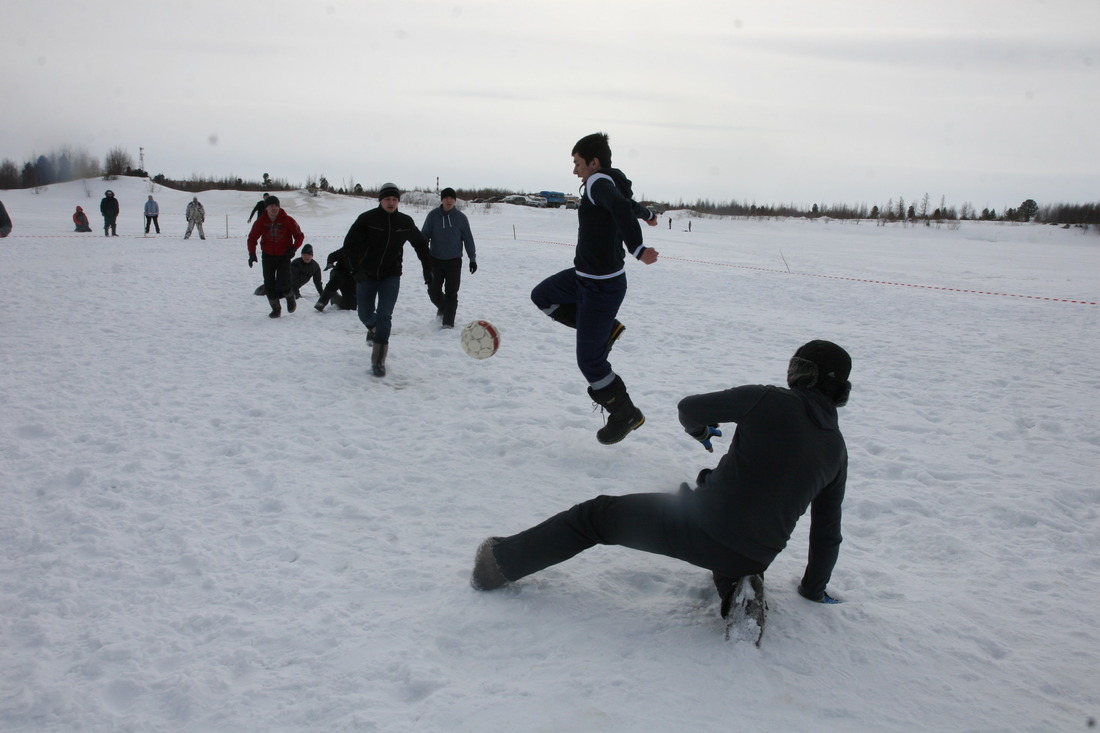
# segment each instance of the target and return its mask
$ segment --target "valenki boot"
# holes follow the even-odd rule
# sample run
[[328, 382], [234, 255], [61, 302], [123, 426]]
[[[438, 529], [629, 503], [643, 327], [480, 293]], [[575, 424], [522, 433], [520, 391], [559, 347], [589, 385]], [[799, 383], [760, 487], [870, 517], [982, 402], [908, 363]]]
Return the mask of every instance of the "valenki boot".
[[281, 316], [281, 307], [279, 299], [270, 297], [268, 299], [272, 310], [268, 317], [273, 318], [277, 318]]
[[384, 377], [386, 374], [385, 361], [388, 351], [388, 343], [373, 342], [372, 346], [371, 363], [373, 376], [378, 377]]

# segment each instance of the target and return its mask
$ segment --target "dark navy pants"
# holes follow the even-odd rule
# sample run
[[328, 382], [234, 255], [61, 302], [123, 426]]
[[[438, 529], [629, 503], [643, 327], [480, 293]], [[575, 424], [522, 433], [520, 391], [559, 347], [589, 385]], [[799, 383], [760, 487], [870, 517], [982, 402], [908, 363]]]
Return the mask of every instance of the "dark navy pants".
[[577, 276], [575, 269], [570, 268], [547, 278], [533, 289], [531, 297], [535, 305], [552, 317], [555, 309], [561, 305], [572, 304], [576, 305], [576, 358], [578, 366], [591, 387], [597, 391], [614, 381], [614, 373], [607, 357], [607, 344], [615, 318], [626, 294], [627, 282], [625, 274], [603, 280], [599, 280]]

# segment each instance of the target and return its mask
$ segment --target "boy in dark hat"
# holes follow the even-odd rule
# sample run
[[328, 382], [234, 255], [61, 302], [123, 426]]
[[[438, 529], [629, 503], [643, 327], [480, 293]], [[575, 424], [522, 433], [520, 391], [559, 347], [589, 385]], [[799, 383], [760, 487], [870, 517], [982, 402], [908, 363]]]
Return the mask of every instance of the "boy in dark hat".
[[428, 288], [429, 299], [436, 307], [442, 328], [454, 328], [459, 289], [461, 284], [462, 254], [464, 249], [469, 258], [469, 271], [472, 275], [477, 269], [475, 245], [467, 216], [456, 207], [457, 195], [452, 187], [442, 189], [440, 206], [429, 211], [420, 230], [429, 242], [431, 258], [432, 281]]
[[296, 306], [290, 264], [296, 251], [303, 244], [304, 236], [297, 222], [283, 210], [277, 197], [269, 196], [266, 200], [265, 213], [254, 222], [247, 239], [249, 258], [248, 263], [250, 268], [257, 262], [256, 249], [258, 243], [263, 255], [262, 267], [265, 291], [272, 309], [268, 317], [277, 318], [281, 316], [280, 298], [286, 298], [288, 312], [295, 312]]
[[[312, 279], [319, 295], [323, 292], [320, 265], [315, 261], [312, 245], [307, 243], [301, 248], [301, 256], [291, 262], [291, 280], [294, 298], [301, 299], [300, 289]], [[260, 285], [253, 294], [260, 296], [267, 295], [266, 285]]]
[[105, 236], [117, 236], [117, 219], [120, 212], [119, 204], [112, 190], [106, 190], [104, 197], [101, 201], [100, 208], [104, 221], [104, 228]]
[[679, 419], [685, 431], [711, 453], [720, 423], [737, 422], [729, 450], [713, 469], [701, 470], [694, 490], [683, 484], [679, 493], [604, 495], [577, 505], [525, 531], [509, 537], [489, 537], [477, 550], [471, 584], [479, 590], [491, 590], [567, 559], [597, 544], [619, 545], [676, 558], [711, 571], [725, 617], [739, 578], [762, 574], [785, 547], [799, 518], [810, 508], [809, 558], [798, 592], [812, 602], [836, 602], [825, 593], [841, 544], [841, 509], [847, 474], [847, 451], [838, 424], [837, 408], [848, 402], [851, 359], [844, 349], [828, 341], [813, 341], [798, 349], [788, 366], [788, 388], [750, 384], [723, 391], [686, 397], [679, 404]]
[[404, 244], [409, 241], [420, 260], [425, 284], [432, 283], [428, 242], [409, 216], [398, 211], [400, 191], [394, 183], [385, 183], [378, 192], [379, 205], [359, 216], [348, 231], [342, 247], [329, 257], [346, 263], [356, 281], [358, 316], [367, 329], [367, 343], [371, 350], [372, 374], [378, 378], [386, 375], [385, 365], [392, 323], [392, 313], [398, 297], [402, 271]]
[[554, 320], [576, 330], [576, 361], [588, 384], [588, 392], [592, 400], [609, 412], [606, 425], [597, 432], [597, 439], [604, 444], [617, 443], [645, 422], [644, 414], [633, 403], [622, 378], [614, 372], [607, 358], [612, 345], [625, 328], [616, 318], [627, 291], [625, 252], [647, 265], [658, 259], [658, 250], [643, 246], [639, 218], [654, 227], [658, 216], [632, 199], [632, 183], [621, 171], [612, 167], [608, 136], [604, 133], [595, 133], [578, 140], [573, 150], [574, 173], [583, 181], [581, 202], [578, 207], [578, 238], [573, 266], [546, 279], [533, 289], [531, 298], [535, 305]]

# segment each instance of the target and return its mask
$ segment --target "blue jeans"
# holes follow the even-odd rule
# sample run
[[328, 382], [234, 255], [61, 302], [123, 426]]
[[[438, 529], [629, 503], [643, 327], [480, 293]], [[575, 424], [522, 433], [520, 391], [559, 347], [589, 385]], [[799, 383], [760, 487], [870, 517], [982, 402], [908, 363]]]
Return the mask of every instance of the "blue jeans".
[[564, 305], [575, 305], [576, 349], [577, 364], [592, 388], [598, 390], [610, 384], [615, 376], [607, 357], [607, 344], [615, 318], [626, 294], [627, 282], [625, 274], [605, 280], [578, 277], [571, 267], [547, 278], [533, 289], [531, 297], [535, 305], [552, 317], [557, 307]]
[[368, 329], [375, 328], [374, 342], [382, 344], [388, 343], [392, 322], [392, 313], [398, 297], [400, 285], [400, 276], [393, 276], [379, 280], [368, 278], [357, 282], [356, 292], [357, 296], [357, 312], [360, 320]]

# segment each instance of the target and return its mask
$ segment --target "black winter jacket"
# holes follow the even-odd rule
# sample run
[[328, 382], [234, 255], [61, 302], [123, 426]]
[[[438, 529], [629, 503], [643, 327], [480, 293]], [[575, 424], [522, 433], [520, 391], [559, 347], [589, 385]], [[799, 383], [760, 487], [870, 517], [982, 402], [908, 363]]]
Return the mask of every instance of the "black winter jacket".
[[321, 278], [322, 271], [315, 258], [308, 263], [306, 263], [303, 258], [299, 257], [291, 261], [291, 272], [294, 290], [296, 297], [300, 297], [300, 289], [304, 286], [312, 279], [319, 295], [323, 293], [322, 276]]
[[679, 404], [679, 420], [689, 434], [703, 436], [707, 424], [737, 423], [729, 451], [703, 479], [695, 492], [697, 519], [709, 536], [743, 555], [767, 565], [785, 548], [799, 518], [810, 508], [809, 557], [802, 586], [808, 598], [823, 594], [838, 556], [841, 539], [841, 510], [847, 474], [847, 450], [838, 425], [836, 408], [825, 394], [811, 389], [750, 385], [723, 391], [686, 397]]
[[399, 211], [390, 214], [380, 206], [360, 214], [349, 230], [341, 249], [334, 255], [334, 259], [342, 261], [350, 268], [356, 280], [361, 281], [367, 278], [381, 279], [402, 275], [403, 247], [405, 242], [411, 243], [421, 263], [425, 282], [431, 283], [431, 268], [428, 242], [409, 216]]
[[105, 196], [101, 201], [100, 208], [101, 214], [105, 217], [117, 217], [119, 213], [119, 204], [117, 199], [113, 196]]

